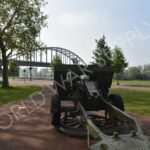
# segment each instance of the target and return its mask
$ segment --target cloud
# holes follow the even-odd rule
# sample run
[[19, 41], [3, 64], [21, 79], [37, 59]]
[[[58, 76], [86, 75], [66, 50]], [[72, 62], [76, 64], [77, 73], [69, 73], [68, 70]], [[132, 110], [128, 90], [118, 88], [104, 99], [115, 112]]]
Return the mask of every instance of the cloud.
[[80, 27], [90, 23], [93, 17], [91, 14], [87, 13], [79, 14], [68, 13], [64, 13], [60, 15], [56, 20], [58, 23], [68, 27]]

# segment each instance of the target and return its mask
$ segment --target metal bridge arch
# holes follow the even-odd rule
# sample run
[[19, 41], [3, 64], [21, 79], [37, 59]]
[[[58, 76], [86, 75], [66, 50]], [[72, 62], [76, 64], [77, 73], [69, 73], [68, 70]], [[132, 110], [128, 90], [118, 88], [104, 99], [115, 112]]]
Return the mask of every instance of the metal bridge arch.
[[[71, 51], [67, 49], [59, 47], [42, 47], [44, 48], [40, 48], [34, 51], [31, 57], [26, 58], [25, 56], [19, 56], [19, 57], [14, 54], [10, 57], [10, 59], [14, 59], [18, 61], [20, 67], [21, 66], [27, 66], [44, 67], [49, 67], [52, 61], [53, 57], [57, 55], [57, 54], [61, 57], [63, 65], [64, 64], [73, 64], [75, 60], [78, 64], [82, 65], [86, 65], [86, 64], [78, 55]], [[0, 58], [0, 66], [2, 66], [2, 58]], [[29, 54], [30, 56], [30, 51]]]
[[[46, 49], [54, 51], [57, 53], [63, 54], [65, 56], [70, 59], [71, 62], [72, 60], [72, 64], [74, 60], [77, 60], [78, 64], [85, 65], [87, 64], [83, 61], [83, 59], [73, 52], [67, 49], [62, 48], [58, 47], [46, 47], [43, 49]], [[66, 62], [64, 62], [62, 63], [66, 64]]]

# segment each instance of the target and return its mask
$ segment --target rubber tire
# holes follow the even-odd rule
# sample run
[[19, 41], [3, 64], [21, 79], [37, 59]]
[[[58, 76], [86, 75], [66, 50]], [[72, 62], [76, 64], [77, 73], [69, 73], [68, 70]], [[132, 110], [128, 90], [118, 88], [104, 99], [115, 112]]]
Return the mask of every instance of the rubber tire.
[[57, 95], [53, 95], [55, 96], [52, 96], [51, 105], [51, 109], [50, 109], [52, 117], [51, 120], [51, 124], [54, 126], [59, 126], [60, 124], [61, 110], [61, 104], [60, 99]]
[[123, 100], [121, 96], [116, 94], [110, 94], [108, 98], [109, 98], [109, 100], [114, 106], [123, 111], [124, 111], [124, 104]]

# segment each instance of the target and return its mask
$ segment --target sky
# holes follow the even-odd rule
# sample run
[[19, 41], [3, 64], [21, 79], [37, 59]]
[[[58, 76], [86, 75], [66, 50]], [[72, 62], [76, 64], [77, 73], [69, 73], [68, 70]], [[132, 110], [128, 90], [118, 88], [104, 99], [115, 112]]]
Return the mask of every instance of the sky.
[[48, 5], [42, 10], [49, 16], [47, 21], [48, 25], [46, 28], [42, 29], [40, 37], [43, 42], [48, 46], [60, 47], [65, 48], [72, 51], [81, 57], [86, 63], [90, 63], [92, 60], [93, 50], [95, 49], [96, 45], [95, 39], [100, 39], [105, 34], [107, 45], [113, 49], [117, 45], [122, 48], [124, 54], [126, 58], [129, 63], [129, 66], [133, 66], [142, 65], [150, 63], [150, 15], [149, 17], [150, 9], [150, 0], [48, 0]]

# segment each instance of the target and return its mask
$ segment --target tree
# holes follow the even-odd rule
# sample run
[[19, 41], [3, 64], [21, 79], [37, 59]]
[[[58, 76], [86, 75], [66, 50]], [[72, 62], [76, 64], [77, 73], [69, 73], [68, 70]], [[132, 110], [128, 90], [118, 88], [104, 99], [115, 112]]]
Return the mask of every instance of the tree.
[[137, 66], [135, 67], [129, 67], [127, 71], [127, 79], [132, 80], [139, 80], [143, 79], [143, 67], [141, 66]]
[[150, 64], [146, 64], [148, 65], [144, 65], [143, 73], [144, 79], [150, 79]]
[[3, 80], [2, 87], [6, 88], [7, 87], [9, 86], [8, 79], [8, 60], [11, 55], [15, 53], [17, 55], [25, 55], [34, 50], [38, 47], [42, 45], [41, 44], [40, 40], [39, 42], [37, 37], [39, 36], [41, 28], [45, 26], [46, 26], [46, 20], [47, 16], [41, 11], [41, 7], [43, 7], [46, 3], [42, 0], [2, 0], [0, 6], [0, 50], [2, 54], [3, 66]]
[[57, 64], [62, 64], [62, 60], [61, 60], [60, 56], [56, 55], [57, 56], [54, 56], [52, 60], [51, 65], [53, 71], [53, 73]]
[[94, 57], [93, 55], [94, 62], [92, 62], [101, 66], [109, 65], [109, 67], [112, 63], [112, 59], [111, 61], [112, 57], [110, 47], [109, 48], [105, 40], [105, 36], [104, 35], [101, 39], [97, 40], [95, 40], [96, 42], [96, 47], [94, 51], [93, 52]]
[[128, 65], [128, 63], [127, 63], [123, 53], [121, 49], [122, 48], [120, 48], [117, 46], [116, 45], [112, 53], [112, 59], [114, 67], [114, 72], [116, 73], [117, 77], [117, 85], [119, 85], [119, 81], [118, 77], [119, 73], [123, 72], [123, 71]]
[[19, 69], [19, 65], [17, 61], [15, 60], [10, 60], [9, 63], [9, 71], [12, 76], [13, 76], [13, 81], [14, 79], [14, 77], [16, 73], [17, 73]]

